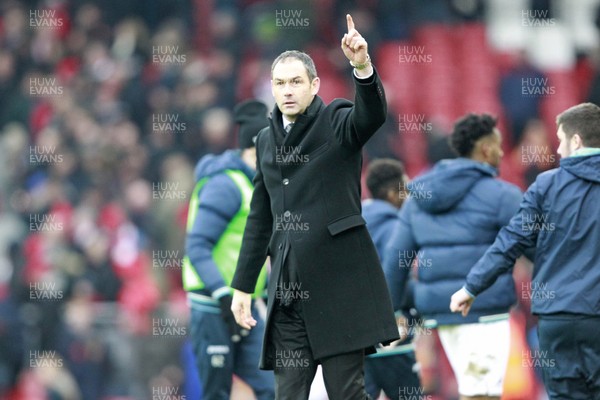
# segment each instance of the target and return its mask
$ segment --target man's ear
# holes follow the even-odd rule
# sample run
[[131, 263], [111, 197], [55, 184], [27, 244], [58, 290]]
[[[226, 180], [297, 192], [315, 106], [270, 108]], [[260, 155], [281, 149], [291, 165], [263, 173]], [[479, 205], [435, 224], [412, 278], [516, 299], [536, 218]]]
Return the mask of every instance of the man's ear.
[[317, 94], [320, 88], [320, 79], [319, 77], [315, 77], [312, 82], [311, 85], [311, 95], [313, 95], [313, 96]]
[[486, 160], [490, 152], [490, 145], [485, 139], [481, 138], [475, 143], [475, 145], [472, 151], [471, 156], [478, 154], [483, 158]]
[[480, 153], [485, 157], [483, 158], [487, 158], [489, 151], [489, 144], [484, 140], [482, 140], [479, 144], [479, 149]]
[[386, 200], [389, 202], [394, 203], [395, 198], [397, 193], [394, 189], [391, 188], [387, 190], [386, 195]]
[[407, 193], [401, 193], [398, 191], [391, 188], [386, 192], [387, 201], [395, 206], [395, 207], [400, 208], [402, 204], [404, 199], [407, 197]]
[[576, 150], [581, 148], [584, 147], [583, 142], [581, 136], [577, 133], [575, 133], [571, 138], [571, 144], [572, 150]]
[[480, 146], [480, 150], [486, 161], [490, 158], [493, 151], [494, 146], [490, 139], [487, 137], [481, 139]]

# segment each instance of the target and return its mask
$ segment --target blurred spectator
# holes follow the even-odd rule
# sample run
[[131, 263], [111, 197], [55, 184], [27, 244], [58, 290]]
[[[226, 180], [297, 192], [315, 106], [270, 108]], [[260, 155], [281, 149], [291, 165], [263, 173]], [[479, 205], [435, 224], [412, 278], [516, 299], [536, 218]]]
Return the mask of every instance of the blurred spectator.
[[[527, 122], [539, 115], [539, 109], [542, 98], [542, 90], [545, 84], [545, 77], [542, 72], [529, 65], [526, 57], [524, 53], [516, 53], [509, 70], [503, 76], [500, 81], [500, 89], [499, 96], [507, 116], [510, 136], [512, 144], [519, 143]], [[531, 95], [526, 94], [530, 91]]]
[[554, 168], [558, 165], [558, 157], [550, 144], [547, 131], [544, 124], [539, 119], [530, 119], [526, 124], [520, 141], [514, 148], [510, 156], [513, 165], [517, 174], [523, 177], [523, 182], [519, 184], [522, 187], [527, 187], [534, 182], [538, 174], [547, 170]]
[[0, 300], [0, 398], [4, 398], [8, 391], [16, 384], [18, 375], [20, 371], [24, 357], [24, 345], [22, 337], [23, 329], [19, 314], [18, 304], [10, 296], [3, 296]]

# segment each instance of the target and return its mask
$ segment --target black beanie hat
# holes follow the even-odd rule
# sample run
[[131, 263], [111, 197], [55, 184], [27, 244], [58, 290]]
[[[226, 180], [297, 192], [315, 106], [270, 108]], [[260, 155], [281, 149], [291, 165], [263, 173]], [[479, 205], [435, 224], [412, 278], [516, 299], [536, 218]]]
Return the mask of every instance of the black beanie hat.
[[247, 100], [236, 105], [233, 113], [234, 121], [239, 124], [238, 135], [238, 144], [239, 148], [244, 149], [255, 146], [255, 139], [259, 131], [268, 125], [267, 112], [268, 110], [265, 104], [257, 100]]

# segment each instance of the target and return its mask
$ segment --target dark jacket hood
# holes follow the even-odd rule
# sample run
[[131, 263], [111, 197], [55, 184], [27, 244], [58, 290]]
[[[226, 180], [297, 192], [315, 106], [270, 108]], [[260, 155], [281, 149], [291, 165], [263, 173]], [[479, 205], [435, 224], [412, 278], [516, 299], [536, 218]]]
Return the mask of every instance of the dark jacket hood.
[[584, 180], [600, 183], [600, 155], [596, 154], [597, 155], [568, 157], [560, 160], [560, 166], [572, 174]]
[[197, 182], [201, 179], [208, 176], [213, 176], [222, 172], [228, 169], [239, 170], [243, 172], [252, 180], [255, 173], [240, 157], [240, 150], [228, 150], [219, 155], [209, 154], [201, 158], [197, 164], [194, 171], [195, 181]]
[[431, 214], [441, 213], [449, 210], [455, 206], [470, 190], [477, 181], [485, 177], [495, 177], [498, 171], [492, 166], [465, 158], [458, 158], [456, 159], [442, 160], [436, 164], [432, 170], [410, 182], [407, 186], [413, 199], [421, 210]]

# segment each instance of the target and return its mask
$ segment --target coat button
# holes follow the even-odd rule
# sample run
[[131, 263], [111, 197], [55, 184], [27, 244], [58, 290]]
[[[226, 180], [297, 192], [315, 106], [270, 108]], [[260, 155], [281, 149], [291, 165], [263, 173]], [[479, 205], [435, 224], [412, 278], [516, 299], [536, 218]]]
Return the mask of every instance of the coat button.
[[284, 179], [283, 179], [282, 183], [284, 184], [282, 185], [287, 185], [289, 184], [289, 180], [290, 179], [286, 178]]
[[281, 244], [279, 244], [278, 248], [280, 251], [283, 247], [283, 245]]
[[289, 218], [291, 214], [291, 212], [289, 211], [285, 211], [284, 213], [284, 217]]

